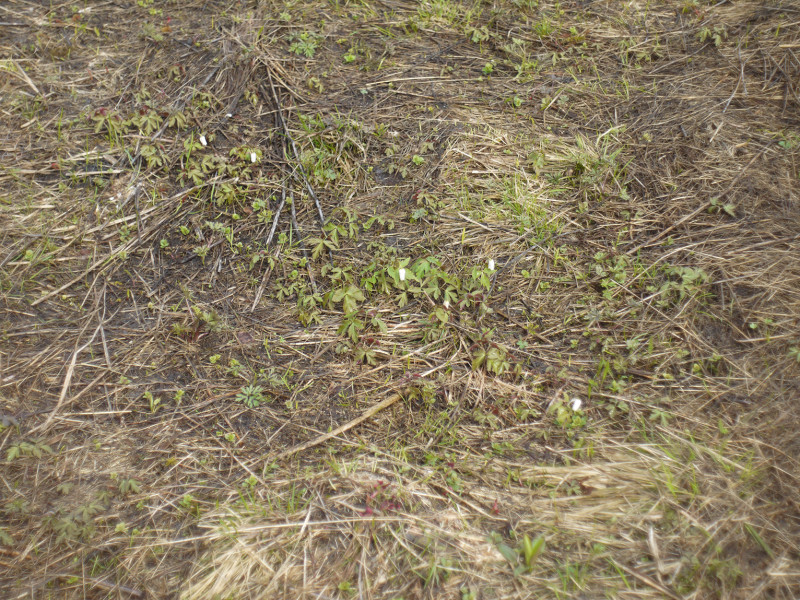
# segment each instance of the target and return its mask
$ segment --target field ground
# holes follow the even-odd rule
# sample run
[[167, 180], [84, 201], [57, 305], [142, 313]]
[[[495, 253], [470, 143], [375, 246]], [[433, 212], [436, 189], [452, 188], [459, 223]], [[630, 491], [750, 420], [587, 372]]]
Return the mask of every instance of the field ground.
[[800, 5], [787, 1], [316, 0], [312, 2], [4, 0], [0, 5], [0, 490], [0, 583], [4, 598], [367, 599], [457, 598], [794, 599], [800, 591]]

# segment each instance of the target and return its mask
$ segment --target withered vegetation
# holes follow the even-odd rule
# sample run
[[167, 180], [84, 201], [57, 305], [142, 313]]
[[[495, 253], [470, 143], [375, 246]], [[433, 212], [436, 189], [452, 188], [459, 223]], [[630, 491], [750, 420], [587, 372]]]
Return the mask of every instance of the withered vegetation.
[[4, 598], [365, 599], [462, 598], [783, 598], [800, 597], [800, 436], [800, 6], [787, 0], [626, 0], [621, 2], [529, 0], [112, 1], [106, 2], [4, 0], [0, 5], [0, 488], [0, 582]]

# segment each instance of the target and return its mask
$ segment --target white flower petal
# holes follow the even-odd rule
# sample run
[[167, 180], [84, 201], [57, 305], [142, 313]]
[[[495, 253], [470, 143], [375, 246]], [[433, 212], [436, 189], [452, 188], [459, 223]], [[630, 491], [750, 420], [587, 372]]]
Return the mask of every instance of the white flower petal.
[[488, 266], [489, 270], [494, 271], [495, 269], [495, 262], [493, 259], [489, 259], [488, 264]]
[[406, 277], [406, 271], [404, 268], [400, 268], [399, 270], [398, 268], [398, 276], [400, 281], [404, 281]]
[[233, 114], [232, 116], [232, 113], [227, 113], [226, 116], [226, 118], [232, 118]]
[[450, 304], [448, 300], [444, 300], [443, 305], [445, 309], [449, 309], [450, 308]]
[[251, 152], [250, 155], [250, 157], [251, 163], [255, 163], [257, 159], [257, 156], [255, 152]]
[[570, 406], [572, 410], [576, 412], [581, 409], [582, 404], [582, 400], [578, 398], [573, 398], [570, 402]]
[[207, 146], [207, 141], [204, 135], [201, 135], [199, 139], [200, 142], [202, 146]]

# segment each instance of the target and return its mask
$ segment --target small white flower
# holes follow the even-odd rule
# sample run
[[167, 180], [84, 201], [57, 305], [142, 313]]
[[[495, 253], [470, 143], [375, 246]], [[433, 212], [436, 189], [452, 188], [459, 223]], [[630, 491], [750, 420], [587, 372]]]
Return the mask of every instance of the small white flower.
[[201, 135], [199, 139], [200, 142], [202, 146], [207, 146], [207, 141], [204, 135]]
[[403, 268], [399, 268], [398, 271], [398, 276], [400, 281], [404, 281], [406, 277], [406, 270]]
[[255, 152], [251, 152], [250, 155], [250, 157], [251, 163], [255, 163], [257, 159], [257, 156]]
[[443, 305], [445, 309], [449, 309], [450, 308], [450, 304], [448, 300], [444, 300]]
[[227, 113], [226, 116], [226, 118], [232, 118], [233, 114], [232, 116], [232, 113]]
[[581, 408], [582, 404], [582, 400], [578, 398], [573, 398], [570, 402], [570, 406], [573, 411], [577, 412]]
[[493, 259], [489, 259], [488, 263], [488, 267], [490, 271], [494, 271], [495, 269], [495, 262]]

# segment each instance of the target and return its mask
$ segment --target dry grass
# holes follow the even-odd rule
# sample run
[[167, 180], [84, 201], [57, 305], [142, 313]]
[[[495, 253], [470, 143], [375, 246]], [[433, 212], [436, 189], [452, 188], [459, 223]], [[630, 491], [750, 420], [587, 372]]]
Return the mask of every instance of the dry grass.
[[800, 377], [800, 10], [791, 2], [452, 2], [448, 1], [200, 2], [41, 3], [9, 0], [0, 5], [0, 324], [1, 479], [0, 580], [8, 598], [630, 598], [796, 598], [800, 593], [797, 406]]

